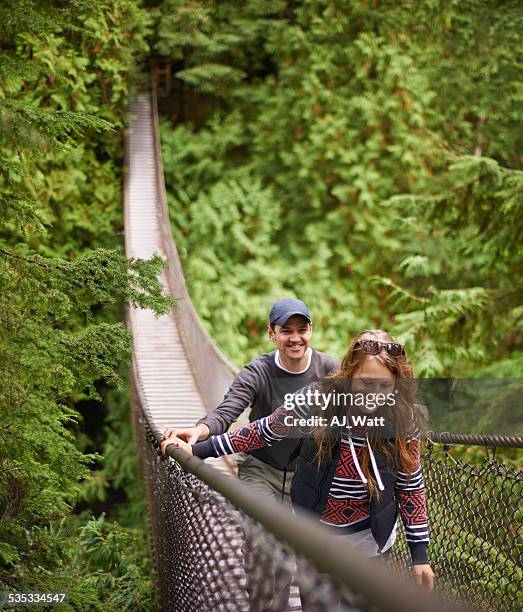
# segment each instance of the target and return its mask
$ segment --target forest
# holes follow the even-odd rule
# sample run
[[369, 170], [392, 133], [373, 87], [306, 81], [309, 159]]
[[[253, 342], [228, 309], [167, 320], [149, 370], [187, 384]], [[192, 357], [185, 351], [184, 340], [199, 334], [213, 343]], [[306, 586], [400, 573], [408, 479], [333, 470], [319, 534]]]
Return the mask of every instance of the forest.
[[[163, 296], [157, 277], [162, 259], [128, 260], [123, 252], [123, 143], [127, 105], [133, 92], [147, 89], [150, 57], [168, 58], [173, 68], [173, 106], [163, 114], [161, 129], [163, 160], [172, 228], [192, 299], [203, 322], [223, 352], [238, 366], [271, 349], [266, 332], [268, 308], [273, 300], [290, 294], [305, 300], [314, 316], [314, 347], [342, 356], [355, 333], [372, 326], [387, 329], [405, 347], [419, 377], [517, 381], [497, 397], [482, 419], [494, 431], [501, 426], [495, 406], [511, 406], [509, 428], [521, 435], [521, 379], [523, 375], [523, 130], [523, 7], [519, 0], [350, 0], [220, 0], [20, 0], [0, 6], [0, 459], [0, 590], [67, 591], [73, 610], [151, 610], [154, 599], [141, 484], [129, 418], [128, 369], [132, 342], [124, 323], [127, 304], [168, 312], [175, 300]], [[506, 451], [506, 460], [523, 466], [522, 453]]]

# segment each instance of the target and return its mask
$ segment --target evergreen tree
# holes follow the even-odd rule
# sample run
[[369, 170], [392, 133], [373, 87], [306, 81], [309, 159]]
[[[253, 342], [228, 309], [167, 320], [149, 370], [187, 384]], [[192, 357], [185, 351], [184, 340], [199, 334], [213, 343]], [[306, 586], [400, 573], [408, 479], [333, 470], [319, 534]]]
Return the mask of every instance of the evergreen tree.
[[[126, 259], [119, 244], [121, 229], [121, 136], [130, 77], [147, 46], [149, 16], [135, 0], [48, 1], [31, 0], [0, 7], [0, 205], [0, 314], [2, 325], [0, 340], [0, 509], [0, 590], [66, 591], [75, 609], [139, 609], [151, 594], [138, 595], [140, 585], [147, 591], [149, 578], [131, 558], [131, 551], [145, 559], [132, 533], [100, 519], [83, 527], [67, 516], [79, 497], [80, 481], [88, 476], [96, 454], [82, 452], [80, 416], [74, 403], [83, 398], [99, 398], [96, 381], [118, 382], [119, 365], [130, 358], [130, 337], [117, 313], [126, 302], [164, 314], [172, 302], [162, 296], [157, 276], [163, 264], [159, 257], [146, 261]], [[101, 547], [106, 537], [113, 544], [112, 557], [104, 561]]]

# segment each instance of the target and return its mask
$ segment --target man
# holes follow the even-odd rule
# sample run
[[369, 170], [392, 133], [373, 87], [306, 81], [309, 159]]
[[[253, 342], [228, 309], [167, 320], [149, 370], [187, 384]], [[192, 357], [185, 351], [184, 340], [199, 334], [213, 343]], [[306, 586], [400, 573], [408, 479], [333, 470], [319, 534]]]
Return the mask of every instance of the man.
[[[197, 423], [194, 427], [184, 429], [170, 428], [164, 432], [163, 451], [168, 445], [167, 441], [171, 436], [178, 437], [191, 444], [206, 439], [211, 435], [224, 433], [247, 407], [251, 405], [250, 422], [268, 415], [282, 404], [286, 393], [292, 393], [326, 375], [331, 371], [339, 367], [339, 359], [312, 349], [310, 343], [312, 332], [312, 318], [304, 302], [294, 298], [286, 298], [273, 303], [269, 316], [268, 333], [270, 340], [276, 344], [277, 349], [254, 359], [238, 373], [221, 404]], [[288, 439], [276, 445], [237, 455], [238, 472], [239, 478], [261, 493], [290, 503], [290, 484], [298, 454], [300, 439]]]
[[[251, 405], [250, 422], [270, 414], [284, 402], [285, 393], [293, 393], [326, 375], [340, 365], [339, 359], [315, 350], [310, 345], [312, 333], [312, 318], [304, 302], [294, 298], [285, 298], [274, 303], [269, 314], [268, 333], [270, 340], [276, 344], [276, 350], [256, 358], [238, 373], [220, 405], [191, 428], [170, 428], [165, 431], [161, 447], [163, 452], [177, 437], [191, 444], [207, 439], [211, 435], [225, 433], [229, 427], [247, 407]], [[259, 493], [291, 504], [290, 486], [301, 443], [300, 439], [287, 439], [275, 445], [236, 455], [239, 478]], [[290, 590], [290, 578], [286, 575], [271, 574], [273, 599], [268, 610], [286, 609]], [[259, 559], [255, 543], [251, 542], [244, 549], [246, 567], [255, 567]], [[252, 610], [258, 612], [259, 608], [255, 606], [258, 585], [247, 571], [247, 586]]]

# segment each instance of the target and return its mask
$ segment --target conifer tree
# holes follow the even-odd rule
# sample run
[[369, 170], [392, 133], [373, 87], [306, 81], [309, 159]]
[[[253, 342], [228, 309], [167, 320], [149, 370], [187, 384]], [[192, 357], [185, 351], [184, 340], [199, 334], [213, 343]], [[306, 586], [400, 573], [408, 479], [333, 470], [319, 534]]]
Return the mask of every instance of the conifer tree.
[[[148, 261], [126, 259], [121, 248], [121, 135], [130, 79], [137, 63], [146, 51], [149, 17], [135, 0], [21, 1], [0, 6], [0, 314], [2, 329], [0, 340], [0, 590], [66, 591], [75, 609], [138, 609], [141, 605], [131, 593], [134, 577], [120, 593], [113, 593], [122, 563], [103, 566], [87, 561], [96, 541], [89, 534], [110, 531], [116, 538], [123, 530], [97, 523], [83, 529], [84, 538], [64, 520], [77, 501], [81, 483], [97, 455], [84, 452], [78, 438], [80, 417], [74, 402], [81, 397], [99, 398], [96, 381], [118, 382], [118, 370], [130, 357], [130, 338], [123, 322], [110, 313], [128, 303], [165, 313], [173, 301], [162, 296], [158, 275], [163, 263], [158, 256]], [[116, 556], [120, 544], [113, 538]]]

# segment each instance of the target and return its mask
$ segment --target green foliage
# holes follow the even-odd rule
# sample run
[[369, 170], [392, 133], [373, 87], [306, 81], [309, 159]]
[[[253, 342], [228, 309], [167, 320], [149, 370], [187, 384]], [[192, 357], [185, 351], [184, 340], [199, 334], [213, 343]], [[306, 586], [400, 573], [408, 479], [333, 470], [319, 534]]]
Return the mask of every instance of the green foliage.
[[[177, 245], [183, 257], [198, 247], [198, 257], [189, 257], [185, 271], [191, 282], [191, 293], [199, 308], [199, 315], [209, 322], [215, 338], [222, 348], [232, 355], [239, 350], [248, 350], [248, 337], [259, 334], [264, 322], [264, 314], [259, 307], [260, 299], [264, 299], [268, 291], [277, 297], [279, 288], [278, 250], [276, 244], [281, 221], [281, 211], [274, 204], [271, 188], [264, 188], [258, 178], [252, 176], [246, 167], [229, 173], [227, 180], [219, 180], [225, 165], [218, 159], [224, 152], [237, 146], [241, 135], [229, 130], [227, 124], [223, 126], [213, 125], [210, 129], [199, 133], [191, 148], [184, 150], [183, 159], [178, 156], [178, 144], [189, 135], [186, 127], [164, 139], [163, 150], [166, 167], [173, 168], [181, 185], [188, 184], [188, 191], [181, 189], [167, 197], [172, 216], [180, 220], [176, 234]], [[206, 180], [207, 176], [214, 182], [208, 192], [199, 192], [192, 188], [192, 180]], [[209, 293], [208, 289], [210, 284], [222, 289]], [[183, 228], [192, 228], [186, 237]], [[241, 334], [230, 332], [241, 329]]]
[[[85, 436], [82, 432], [82, 418], [74, 403], [81, 398], [99, 399], [102, 382], [119, 384], [118, 368], [130, 355], [130, 337], [121, 320], [122, 304], [130, 303], [164, 314], [173, 302], [162, 296], [157, 277], [163, 263], [159, 256], [147, 261], [125, 259], [119, 242], [122, 224], [122, 157], [121, 134], [128, 91], [147, 45], [150, 19], [137, 0], [81, 0], [54, 2], [24, 1], [0, 7], [1, 86], [0, 91], [0, 375], [0, 584], [3, 590], [66, 591], [75, 609], [148, 609], [151, 589], [143, 529], [104, 524], [102, 518], [83, 528], [68, 514], [80, 497], [82, 480], [87, 478], [94, 463], [103, 460], [97, 452], [84, 452]], [[110, 560], [103, 551], [103, 539], [108, 536], [114, 551]]]
[[[238, 365], [268, 348], [264, 329], [267, 311], [273, 298], [293, 293], [310, 303], [315, 323], [315, 346], [342, 355], [351, 336], [366, 327], [385, 327], [405, 343], [418, 375], [521, 376], [521, 300], [522, 138], [518, 125], [522, 118], [521, 73], [523, 11], [520, 3], [474, 0], [450, 4], [442, 1], [358, 3], [312, 0], [304, 3], [247, 1], [239, 7], [231, 2], [165, 0], [160, 3], [156, 48], [177, 61], [177, 77], [213, 102], [211, 111], [199, 129], [189, 123], [162, 126], [163, 151], [173, 225], [194, 302], [213, 336]], [[243, 219], [236, 186], [246, 176], [252, 190], [241, 189], [255, 203], [263, 193], [264, 210]], [[257, 233], [255, 256], [238, 234], [254, 222]], [[207, 291], [211, 282], [223, 291]]]
[[[406, 216], [403, 222], [417, 235], [418, 241], [410, 247], [411, 253], [401, 261], [404, 279], [402, 287], [390, 279], [380, 280], [392, 289], [391, 295], [396, 312], [396, 329], [401, 340], [421, 348], [424, 356], [422, 373], [474, 371], [481, 363], [483, 376], [519, 376], [522, 371], [517, 352], [521, 344], [520, 330], [523, 314], [521, 303], [523, 288], [521, 281], [521, 243], [523, 199], [523, 172], [503, 168], [494, 160], [484, 157], [462, 156], [431, 182], [423, 197], [401, 198]], [[507, 357], [513, 366], [507, 368]]]
[[[55, 521], [45, 526], [33, 526], [26, 535], [34, 550], [33, 561], [39, 560], [39, 565], [34, 565], [31, 572], [27, 571], [29, 564], [20, 565], [16, 583], [4, 582], [12, 588], [16, 587], [23, 591], [40, 591], [53, 590], [66, 593], [68, 597], [68, 605], [59, 606], [61, 610], [91, 610], [99, 612], [126, 610], [150, 610], [154, 607], [151, 600], [152, 588], [148, 556], [143, 554], [147, 546], [144, 530], [123, 527], [117, 523], [107, 521], [103, 513], [97, 518], [87, 515], [73, 516], [65, 520]], [[2, 562], [12, 563], [15, 559], [6, 557], [1, 546]]]
[[[130, 401], [128, 384], [122, 384], [120, 388], [111, 387], [103, 390], [103, 401], [107, 409], [107, 415], [104, 421], [104, 443], [100, 469], [90, 472], [81, 483], [80, 497], [88, 503], [97, 502], [106, 503], [114, 492], [124, 493], [126, 500], [124, 504], [111, 507], [111, 516], [118, 521], [120, 525], [133, 529], [144, 528], [144, 518], [147, 510], [143, 491], [141, 471], [136, 458], [140, 454], [133, 438], [129, 409]], [[124, 382], [128, 383], [126, 373], [122, 372], [121, 377]]]
[[80, 558], [75, 561], [83, 570], [88, 572], [87, 586], [99, 595], [96, 610], [152, 610], [150, 571], [146, 558], [142, 553], [145, 545], [143, 532], [122, 527], [117, 523], [107, 523], [103, 514], [97, 519], [93, 518], [80, 529]]

